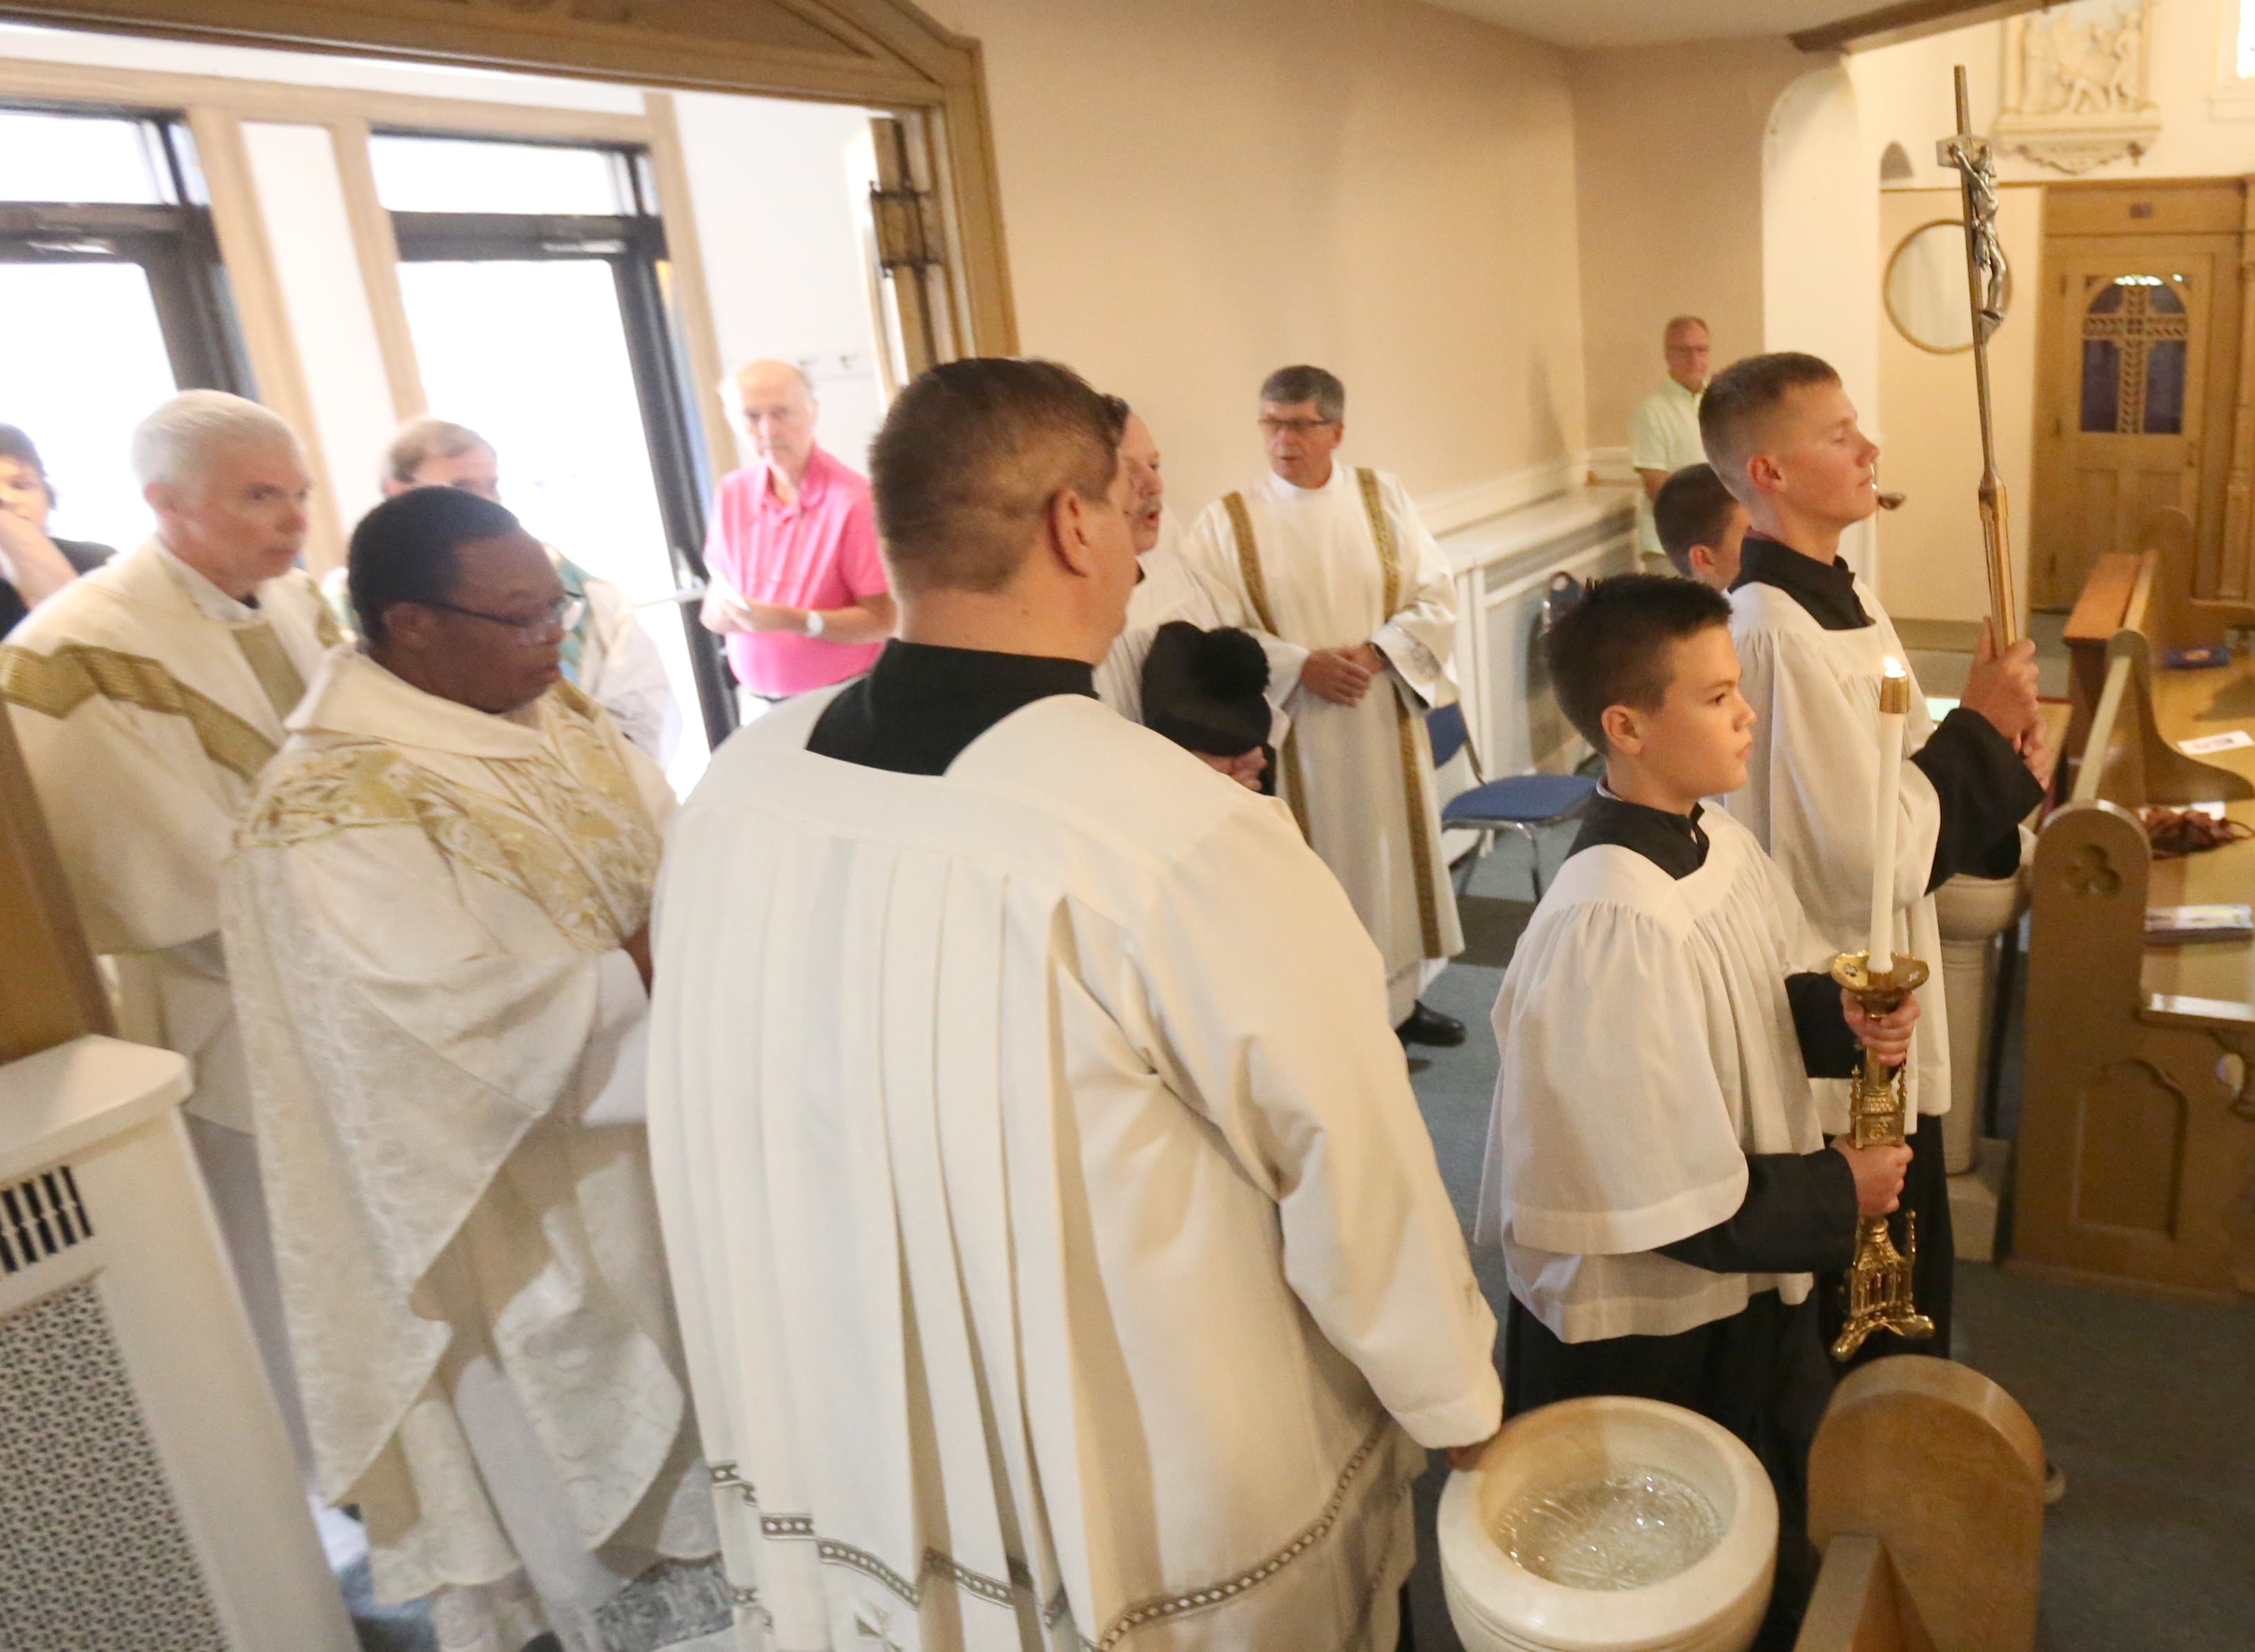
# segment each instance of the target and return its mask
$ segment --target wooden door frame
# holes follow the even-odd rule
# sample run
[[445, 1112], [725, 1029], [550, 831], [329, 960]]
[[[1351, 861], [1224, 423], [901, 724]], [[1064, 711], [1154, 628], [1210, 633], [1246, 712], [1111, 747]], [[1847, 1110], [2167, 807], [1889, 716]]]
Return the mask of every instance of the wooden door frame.
[[944, 28], [906, 0], [731, 0], [731, 29], [714, 28], [714, 11], [656, 0], [639, 7], [548, 0], [0, 0], [0, 18], [60, 26], [206, 42], [397, 59], [645, 86], [850, 103], [909, 116], [928, 136], [954, 280], [946, 286], [958, 308], [951, 334], [972, 353], [1015, 354], [1018, 345], [981, 46]]
[[[2078, 180], [2045, 186], [2037, 367], [2037, 425], [2033, 480], [2041, 490], [2047, 455], [2045, 388], [2055, 334], [2065, 324], [2052, 253], [2064, 243], [2183, 234], [2232, 237], [2217, 248], [2219, 290], [2212, 302], [2210, 363], [2219, 367], [2218, 350], [2228, 340], [2232, 346], [2226, 374], [2208, 374], [2200, 410], [2202, 459], [2196, 494], [2202, 553], [2193, 574], [2196, 595], [2244, 600], [2255, 583], [2255, 178], [2224, 175], [2174, 178]], [[2220, 458], [2223, 480], [2219, 497], [2209, 500], [2211, 462]], [[2031, 546], [2030, 605], [2042, 575]], [[2141, 197], [2147, 215], [2132, 220], [2126, 211], [2132, 196]], [[2052, 606], [2072, 604], [2075, 591], [2048, 592]], [[2109, 210], [2111, 200], [2125, 203], [2121, 212]]]

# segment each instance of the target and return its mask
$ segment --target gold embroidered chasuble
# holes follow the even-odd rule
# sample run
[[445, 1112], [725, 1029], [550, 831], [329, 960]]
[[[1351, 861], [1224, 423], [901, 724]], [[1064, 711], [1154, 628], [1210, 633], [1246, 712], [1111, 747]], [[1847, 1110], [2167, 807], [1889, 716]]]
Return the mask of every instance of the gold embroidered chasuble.
[[233, 601], [151, 541], [68, 585], [33, 612], [0, 648], [0, 686], [91, 946], [117, 959], [122, 1031], [192, 1056], [198, 1068], [192, 1114], [244, 1130], [249, 1117], [217, 937], [219, 878], [235, 826], [261, 768], [285, 738], [285, 724], [336, 629], [309, 576], [294, 571], [259, 586], [256, 606]]
[[515, 717], [494, 717], [415, 690], [347, 645], [330, 653], [246, 813], [223, 903], [289, 1330], [322, 1496], [362, 1506], [378, 1593], [390, 1600], [492, 1584], [518, 1571], [522, 1548], [462, 1392], [466, 1363], [486, 1361], [538, 1439], [537, 1482], [558, 1487], [579, 1544], [651, 1557], [711, 1554], [716, 1541], [667, 1301], [639, 1111], [641, 1030], [648, 1000], [622, 942], [645, 922], [671, 798], [657, 769], [583, 693], [563, 682]]
[[[1279, 787], [1312, 846], [1338, 878], [1387, 962], [1390, 1004], [1397, 1022], [1408, 1015], [1433, 966], [1463, 949], [1462, 934], [1444, 852], [1425, 712], [1457, 696], [1448, 664], [1456, 626], [1454, 584], [1445, 558], [1396, 479], [1386, 472], [1335, 466], [1323, 486], [1302, 490], [1272, 475], [1206, 508], [1192, 528], [1191, 556], [1203, 574], [1225, 593], [1228, 622], [1254, 631], [1270, 655], [1270, 692], [1291, 719], [1291, 732], [1279, 753]], [[1373, 644], [1387, 667], [1359, 704], [1339, 706], [1299, 686], [1300, 667], [1313, 649]]]

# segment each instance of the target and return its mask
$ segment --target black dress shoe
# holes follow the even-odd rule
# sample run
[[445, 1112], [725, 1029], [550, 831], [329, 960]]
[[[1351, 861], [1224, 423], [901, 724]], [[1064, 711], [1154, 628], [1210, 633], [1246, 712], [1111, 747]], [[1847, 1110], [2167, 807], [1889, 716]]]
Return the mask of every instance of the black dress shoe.
[[1403, 1043], [1451, 1047], [1463, 1045], [1468, 1036], [1464, 1021], [1437, 1012], [1419, 1002], [1411, 1013], [1395, 1030]]

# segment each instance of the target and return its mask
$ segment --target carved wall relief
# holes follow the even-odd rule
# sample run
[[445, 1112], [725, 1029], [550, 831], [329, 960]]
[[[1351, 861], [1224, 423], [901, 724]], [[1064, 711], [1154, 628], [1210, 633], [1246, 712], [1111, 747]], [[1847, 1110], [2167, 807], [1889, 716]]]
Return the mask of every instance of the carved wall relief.
[[2069, 4], [2010, 18], [2004, 28], [2004, 100], [1993, 136], [2000, 146], [2069, 174], [2082, 174], [2114, 159], [2141, 157], [2160, 130], [2160, 108], [2150, 94], [2153, 0], [2074, 0]]

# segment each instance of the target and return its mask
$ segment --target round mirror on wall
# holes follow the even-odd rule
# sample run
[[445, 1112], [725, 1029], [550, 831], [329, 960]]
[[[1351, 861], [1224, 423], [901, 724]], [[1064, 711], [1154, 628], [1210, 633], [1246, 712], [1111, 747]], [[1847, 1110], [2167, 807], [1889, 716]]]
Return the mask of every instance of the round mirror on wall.
[[[1888, 262], [1883, 284], [1885, 305], [1893, 325], [1913, 346], [1938, 354], [1969, 351], [1973, 342], [1966, 276], [1964, 228], [1959, 220], [1937, 220], [1915, 228], [1898, 244]], [[2013, 287], [2008, 273], [2005, 291], [2005, 308], [2009, 314]]]

